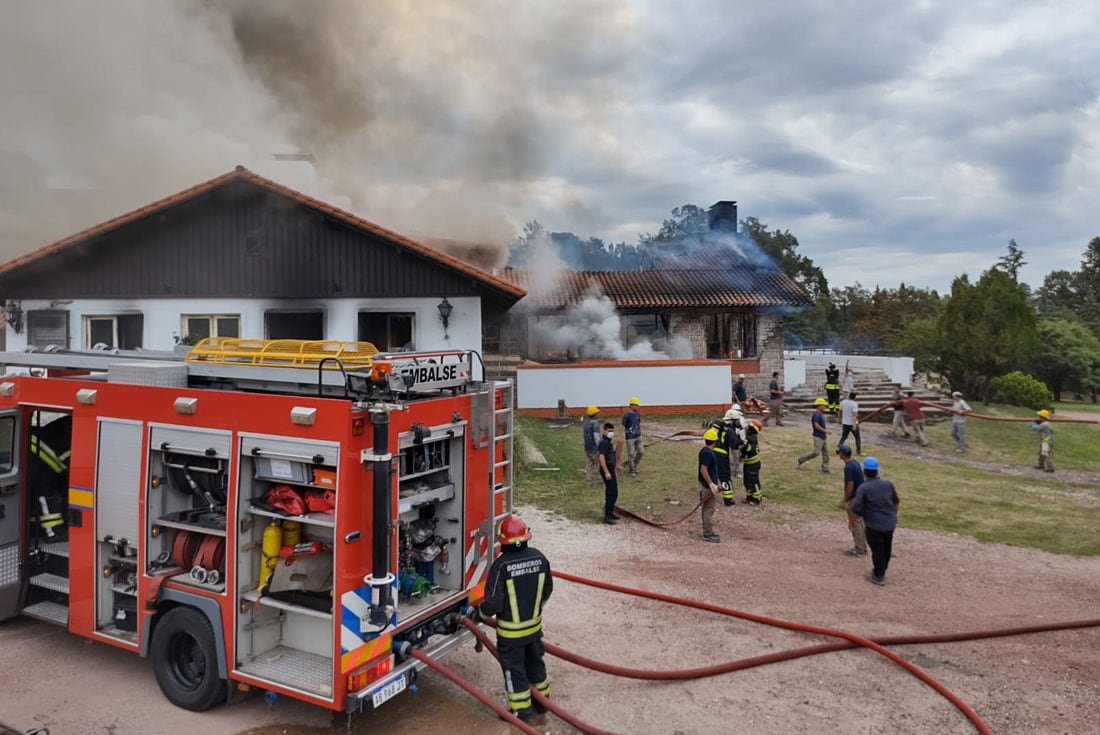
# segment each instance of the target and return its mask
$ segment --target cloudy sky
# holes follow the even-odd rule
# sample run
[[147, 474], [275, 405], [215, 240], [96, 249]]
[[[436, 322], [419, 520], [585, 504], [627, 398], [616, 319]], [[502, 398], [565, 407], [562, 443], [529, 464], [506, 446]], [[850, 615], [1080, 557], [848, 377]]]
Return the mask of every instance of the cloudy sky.
[[1076, 269], [1088, 240], [1100, 234], [1095, 205], [1100, 198], [1100, 5], [1074, 0], [939, 2], [780, 2], [613, 0], [398, 2], [343, 0], [102, 0], [0, 0], [0, 259], [8, 258], [241, 165], [295, 185], [301, 172], [274, 161], [274, 153], [309, 152], [317, 160], [319, 194], [379, 223], [409, 234], [476, 240], [504, 246], [533, 218], [550, 230], [634, 243], [639, 233], [656, 232], [673, 207], [735, 198], [741, 215], [793, 233], [834, 286], [908, 284], [945, 290], [958, 273], [978, 274], [1003, 254], [1010, 237], [1026, 252], [1022, 279], [1036, 286], [1051, 269]]

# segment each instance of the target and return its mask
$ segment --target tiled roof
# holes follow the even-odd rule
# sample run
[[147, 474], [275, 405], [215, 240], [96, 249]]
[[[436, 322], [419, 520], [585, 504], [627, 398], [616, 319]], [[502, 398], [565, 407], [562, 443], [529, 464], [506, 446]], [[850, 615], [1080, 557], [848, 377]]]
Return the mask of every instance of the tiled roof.
[[501, 273], [502, 277], [527, 289], [530, 294], [523, 303], [537, 309], [557, 309], [577, 304], [595, 288], [610, 299], [617, 309], [726, 308], [807, 307], [813, 304], [804, 289], [775, 267], [741, 266], [727, 270], [674, 267], [664, 267], [633, 271], [564, 271], [552, 280], [532, 271], [505, 268]]
[[261, 176], [241, 166], [237, 166], [235, 170], [96, 225], [1, 265], [0, 277], [47, 256], [63, 251], [87, 240], [194, 198], [234, 181], [246, 181], [286, 197], [354, 228], [386, 239], [442, 266], [464, 273], [487, 286], [516, 299], [522, 298], [526, 291], [517, 284], [493, 275], [464, 261], [394, 232], [339, 208]]

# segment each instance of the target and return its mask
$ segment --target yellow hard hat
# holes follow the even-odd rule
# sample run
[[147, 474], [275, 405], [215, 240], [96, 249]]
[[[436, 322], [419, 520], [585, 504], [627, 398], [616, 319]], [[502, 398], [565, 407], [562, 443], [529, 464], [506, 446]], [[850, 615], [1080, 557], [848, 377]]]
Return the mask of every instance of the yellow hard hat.
[[718, 432], [715, 428], [711, 428], [706, 430], [703, 436], [704, 441], [718, 441]]
[[826, 399], [820, 397], [815, 399], [814, 404], [816, 406], [823, 406], [828, 405]]
[[1038, 416], [1044, 419], [1048, 419], [1050, 416], [1050, 412], [1046, 409], [1042, 409], [1037, 412]]
[[587, 409], [587, 415], [592, 416], [597, 415], [599, 411], [598, 407], [594, 405], [590, 405]]
[[638, 406], [640, 406], [640, 400], [636, 397], [631, 397], [629, 400], [629, 405]]

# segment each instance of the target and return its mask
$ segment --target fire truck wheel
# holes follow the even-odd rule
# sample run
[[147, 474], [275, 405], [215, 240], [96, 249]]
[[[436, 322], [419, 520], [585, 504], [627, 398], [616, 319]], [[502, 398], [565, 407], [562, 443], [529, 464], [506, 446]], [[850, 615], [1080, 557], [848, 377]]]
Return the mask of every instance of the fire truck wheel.
[[218, 653], [213, 629], [207, 617], [193, 608], [184, 606], [169, 610], [155, 627], [151, 643], [151, 654], [156, 679], [162, 692], [169, 701], [182, 708], [193, 711], [203, 711], [226, 699], [226, 683], [219, 678], [217, 659]]

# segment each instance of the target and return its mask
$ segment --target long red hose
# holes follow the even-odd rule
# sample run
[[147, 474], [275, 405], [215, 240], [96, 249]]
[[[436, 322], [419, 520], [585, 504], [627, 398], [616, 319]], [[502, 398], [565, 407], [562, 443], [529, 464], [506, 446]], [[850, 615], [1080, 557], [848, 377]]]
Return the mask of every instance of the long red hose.
[[[605, 673], [627, 678], [664, 681], [703, 678], [778, 662], [831, 652], [856, 648], [860, 645], [848, 639], [835, 642], [800, 648], [736, 660], [710, 666], [675, 670], [654, 670], [636, 669], [609, 664], [585, 657], [562, 648], [544, 640], [545, 650], [552, 655], [580, 666]], [[1100, 619], [1093, 619], [1048, 625], [936, 635], [875, 637], [869, 639], [881, 645], [907, 645], [965, 641], [1100, 626]]]
[[[530, 691], [533, 698], [541, 705], [575, 728], [588, 735], [616, 735], [610, 731], [602, 730], [586, 723], [563, 709], [550, 699], [544, 696], [536, 689], [532, 687]], [[463, 617], [462, 622], [475, 636], [482, 645], [489, 650], [493, 657], [499, 659], [497, 649], [493, 643], [480, 627], [468, 618]]]
[[678, 598], [663, 594], [585, 578], [559, 571], [553, 571], [555, 577], [586, 585], [641, 597], [683, 605], [786, 629], [840, 638], [875, 651], [908, 671], [931, 687], [960, 710], [982, 735], [992, 735], [992, 731], [975, 711], [942, 684], [915, 665], [870, 639], [844, 631], [780, 620], [685, 598]]

